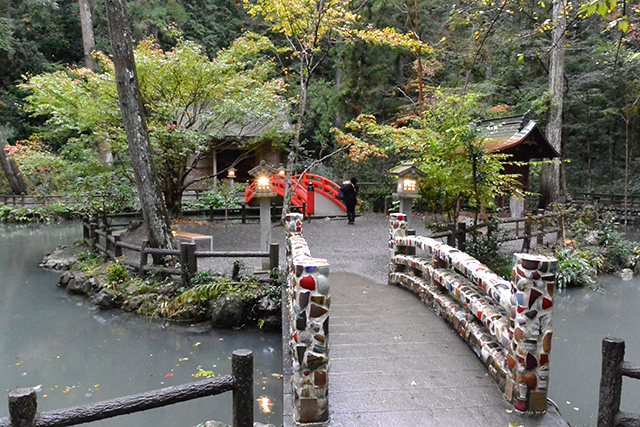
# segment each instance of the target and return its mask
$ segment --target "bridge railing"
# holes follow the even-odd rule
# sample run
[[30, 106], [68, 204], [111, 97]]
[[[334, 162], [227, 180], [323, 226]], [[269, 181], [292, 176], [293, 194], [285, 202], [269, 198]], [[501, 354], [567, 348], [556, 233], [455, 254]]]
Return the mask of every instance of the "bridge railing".
[[229, 391], [233, 392], [233, 427], [253, 427], [254, 418], [253, 411], [253, 353], [249, 350], [235, 350], [232, 355], [232, 374], [178, 386], [168, 387], [162, 389], [76, 407], [42, 413], [37, 413], [37, 397], [35, 388], [18, 389], [9, 393], [9, 417], [0, 419], [0, 427], [13, 427], [36, 426], [40, 427], [69, 426], [77, 425], [161, 407], [204, 397], [216, 395]]
[[[473, 257], [439, 241], [427, 237], [408, 235], [406, 228], [407, 218], [406, 214], [391, 214], [389, 225], [389, 246], [390, 250], [389, 283], [405, 287], [417, 294], [425, 304], [431, 305], [442, 318], [450, 323], [484, 363], [506, 397], [519, 412], [542, 413], [546, 411], [546, 401], [549, 376], [549, 358], [552, 337], [551, 318], [555, 280], [556, 259], [528, 254], [515, 254], [511, 282], [495, 274]], [[417, 249], [421, 250], [420, 256], [415, 255]]]
[[[287, 244], [287, 276], [286, 299], [288, 315], [288, 325], [289, 354], [292, 362], [291, 373], [292, 381], [293, 421], [297, 423], [327, 422], [329, 416], [328, 401], [329, 319], [330, 302], [329, 265], [325, 259], [313, 258], [302, 234], [303, 214], [288, 214], [286, 218]], [[285, 339], [288, 331], [283, 331]]]
[[636, 379], [640, 379], [640, 365], [630, 363], [624, 360], [625, 352], [625, 341], [619, 338], [605, 338], [602, 343], [602, 362], [600, 388], [599, 392], [598, 427], [640, 426], [640, 414], [634, 413], [628, 413], [620, 411], [620, 406], [623, 376]]
[[[313, 185], [313, 192], [320, 194], [329, 199], [337, 205], [344, 211], [346, 211], [345, 205], [337, 199], [340, 185], [324, 177], [313, 174], [305, 174], [303, 175], [296, 175], [292, 177], [292, 186], [291, 188], [295, 190], [292, 194], [292, 204], [295, 206], [303, 206], [308, 205], [308, 199], [309, 195], [308, 191], [309, 185]], [[284, 195], [285, 185], [285, 175], [275, 174], [271, 176], [271, 183], [273, 191], [282, 196]], [[245, 188], [245, 203], [249, 203], [255, 195], [256, 191], [256, 183], [254, 182]], [[314, 214], [313, 210], [307, 206], [308, 211], [306, 213], [310, 215]]]

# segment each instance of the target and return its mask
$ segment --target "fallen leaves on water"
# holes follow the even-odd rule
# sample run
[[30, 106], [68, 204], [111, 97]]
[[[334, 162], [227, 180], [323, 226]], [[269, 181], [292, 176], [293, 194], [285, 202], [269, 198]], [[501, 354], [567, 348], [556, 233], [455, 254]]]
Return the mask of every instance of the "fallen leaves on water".
[[276, 378], [278, 379], [282, 379], [283, 377], [283, 375], [278, 373], [272, 373], [271, 375]]

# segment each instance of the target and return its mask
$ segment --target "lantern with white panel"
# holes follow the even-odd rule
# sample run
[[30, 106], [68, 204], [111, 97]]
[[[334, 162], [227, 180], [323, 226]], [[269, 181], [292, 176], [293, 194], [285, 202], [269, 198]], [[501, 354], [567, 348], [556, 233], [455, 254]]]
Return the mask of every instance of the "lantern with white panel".
[[418, 180], [427, 176], [425, 173], [412, 163], [403, 163], [390, 170], [390, 174], [397, 177], [397, 192], [392, 194], [394, 197], [398, 197], [400, 200], [400, 212], [407, 215], [408, 226], [411, 221], [412, 205], [413, 199], [419, 198], [418, 189]]

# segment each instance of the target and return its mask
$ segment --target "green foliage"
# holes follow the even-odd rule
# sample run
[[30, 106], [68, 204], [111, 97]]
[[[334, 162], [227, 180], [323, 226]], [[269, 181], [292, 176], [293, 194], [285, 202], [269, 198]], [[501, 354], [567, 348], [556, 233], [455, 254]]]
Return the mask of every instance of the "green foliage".
[[554, 252], [554, 256], [557, 260], [557, 267], [556, 280], [559, 287], [563, 288], [571, 286], [586, 286], [594, 289], [598, 289], [597, 278], [598, 270], [593, 264], [598, 258], [593, 257], [594, 254], [583, 251], [577, 248], [568, 248], [566, 247]]
[[467, 200], [473, 208], [493, 207], [498, 196], [510, 194], [517, 191], [515, 176], [504, 173], [504, 161], [508, 159], [503, 155], [487, 152], [482, 145], [483, 139], [473, 124], [482, 110], [479, 95], [473, 94], [463, 96], [440, 93], [422, 117], [410, 116], [400, 119], [392, 126], [378, 124], [373, 116], [362, 116], [346, 125], [351, 132], [347, 134], [335, 129], [339, 140], [343, 145], [351, 144], [350, 156], [353, 161], [361, 161], [372, 156], [381, 156], [391, 152], [402, 153], [404, 158], [412, 161], [425, 172], [428, 177], [420, 183], [420, 190], [423, 198], [441, 206], [450, 216], [452, 220], [457, 217], [460, 199]]
[[60, 220], [77, 219], [82, 217], [82, 212], [69, 205], [60, 203], [56, 203], [49, 205], [44, 205], [29, 207], [17, 207], [0, 204], [0, 221], [8, 223], [23, 223], [48, 222]]
[[233, 187], [229, 187], [226, 183], [222, 183], [217, 189], [212, 188], [206, 192], [195, 201], [185, 203], [185, 207], [188, 209], [199, 209], [222, 208], [237, 208], [241, 206], [244, 200], [237, 195], [244, 191], [245, 184], [235, 183]]
[[[282, 132], [286, 105], [281, 97], [284, 86], [282, 80], [273, 78], [274, 63], [262, 54], [273, 47], [267, 38], [248, 33], [236, 40], [230, 47], [219, 52], [214, 60], [209, 60], [198, 45], [182, 39], [172, 50], [164, 51], [152, 40], [143, 41], [135, 50], [136, 62], [141, 91], [146, 110], [150, 139], [153, 147], [160, 180], [170, 208], [179, 207], [183, 189], [194, 182], [187, 182], [187, 176], [201, 156], [216, 143], [224, 144], [226, 138], [239, 138], [247, 133], [247, 127], [251, 127], [252, 140], [244, 138], [241, 145], [245, 148], [255, 148], [262, 140], [278, 137]], [[124, 132], [121, 124], [113, 65], [108, 56], [100, 54], [98, 58], [104, 71], [96, 73], [86, 69], [70, 68], [66, 70], [32, 77], [21, 88], [30, 92], [26, 99], [27, 109], [33, 117], [40, 117], [46, 120], [40, 137], [55, 140], [65, 140], [71, 136], [75, 142], [93, 150], [108, 148], [115, 156], [116, 165], [128, 165]], [[67, 150], [67, 158], [74, 152], [79, 168], [86, 162], [86, 157], [70, 146]], [[58, 169], [61, 165], [46, 165], [46, 169]], [[35, 163], [41, 168], [44, 160], [39, 158]], [[57, 156], [50, 156], [52, 160], [63, 161]], [[25, 156], [24, 163], [33, 156]], [[37, 153], [49, 154], [41, 149]]]
[[500, 276], [508, 278], [511, 274], [511, 259], [501, 252], [501, 243], [506, 234], [505, 228], [499, 228], [499, 217], [496, 213], [488, 216], [485, 222], [487, 226], [487, 233], [483, 234], [476, 231], [469, 233], [472, 237], [471, 241], [467, 243], [466, 252], [486, 265], [493, 271]]
[[84, 273], [88, 277], [94, 277], [98, 276], [102, 273], [104, 264], [106, 260], [106, 258], [103, 254], [94, 252], [89, 250], [83, 250], [77, 254], [78, 263], [73, 267], [78, 269]]
[[557, 280], [560, 287], [573, 286], [586, 286], [597, 289], [597, 274], [614, 273], [626, 268], [635, 268], [640, 255], [640, 244], [626, 240], [623, 234], [618, 231], [612, 214], [607, 212], [602, 213], [588, 205], [578, 211], [557, 206], [555, 209], [563, 218], [567, 240], [560, 243], [552, 255], [558, 259], [558, 265]]
[[162, 314], [168, 318], [179, 318], [185, 313], [193, 311], [195, 307], [201, 307], [211, 300], [213, 300], [231, 295], [239, 295], [243, 301], [248, 302], [255, 301], [266, 294], [279, 300], [280, 290], [279, 286], [273, 284], [266, 286], [253, 278], [244, 278], [240, 281], [236, 282], [230, 280], [226, 278], [216, 278], [210, 273], [204, 272], [196, 275], [192, 281], [193, 287], [186, 290], [176, 297], [171, 300], [162, 310]]
[[105, 218], [108, 214], [120, 212], [131, 209], [135, 206], [136, 196], [134, 190], [135, 186], [129, 177], [118, 171], [108, 171], [90, 176], [82, 176], [77, 178], [74, 183], [72, 189], [73, 191], [72, 196], [76, 200], [79, 210], [91, 216], [99, 216]]
[[126, 288], [127, 283], [130, 279], [130, 275], [125, 265], [123, 264], [121, 259], [117, 259], [114, 261], [109, 263], [106, 267], [106, 273], [107, 287], [120, 290], [124, 284]]

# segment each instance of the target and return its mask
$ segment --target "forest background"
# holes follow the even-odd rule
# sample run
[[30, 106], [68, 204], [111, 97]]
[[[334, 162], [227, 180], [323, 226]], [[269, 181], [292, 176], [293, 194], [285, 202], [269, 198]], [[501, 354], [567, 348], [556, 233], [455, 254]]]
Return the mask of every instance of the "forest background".
[[[365, 118], [376, 117], [376, 124], [411, 126], [406, 118], [434, 107], [443, 98], [466, 100], [473, 93], [473, 107], [465, 111], [463, 120], [521, 115], [533, 110], [544, 129], [551, 104], [549, 90], [549, 54], [554, 49], [552, 7], [542, 1], [424, 1], [414, 0], [392, 1], [370, 0], [337, 3], [357, 15], [360, 29], [392, 28], [429, 46], [419, 53], [398, 44], [341, 37], [330, 39], [317, 47], [319, 61], [308, 84], [307, 108], [300, 124], [300, 147], [297, 160], [298, 169], [339, 148], [335, 130], [352, 129]], [[562, 138], [562, 180], [568, 192], [624, 192], [640, 194], [640, 155], [638, 101], [640, 96], [639, 35], [636, 25], [640, 8], [630, 2], [591, 1], [583, 7], [562, 1], [566, 11]], [[30, 91], [23, 85], [31, 76], [86, 66], [78, 1], [69, 0], [0, 0], [0, 128], [18, 159], [20, 150], [39, 154], [21, 165], [31, 182], [42, 183], [41, 192], [56, 193], [69, 181], [59, 174], [63, 164], [73, 170], [87, 154], [71, 148], [68, 142], [82, 140], [83, 130], [61, 129], [45, 115], [33, 116], [33, 109], [25, 108]], [[156, 0], [128, 2], [133, 39], [137, 42], [153, 37], [163, 51], [169, 51], [188, 39], [200, 45], [210, 60], [248, 31], [268, 36], [275, 47], [266, 53], [274, 63], [271, 79], [282, 78], [287, 85], [283, 98], [293, 106], [299, 100], [301, 83], [296, 67], [299, 57], [282, 48], [287, 45], [284, 35], [271, 29], [259, 16], [250, 16], [243, 3], [224, 0]], [[362, 181], [391, 182], [385, 171], [404, 159], [401, 146], [393, 156], [358, 162], [344, 154], [335, 156], [324, 162], [324, 174], [338, 179], [355, 174]], [[103, 1], [90, 1], [96, 50], [110, 54], [105, 6]], [[0, 177], [0, 191], [11, 192], [4, 176]], [[296, 109], [292, 107], [292, 122], [296, 123]]]

